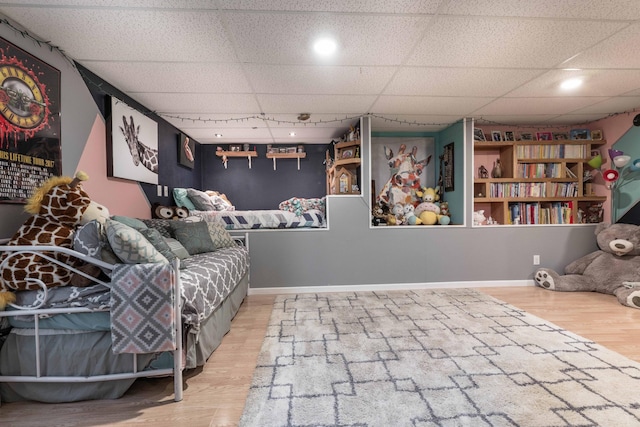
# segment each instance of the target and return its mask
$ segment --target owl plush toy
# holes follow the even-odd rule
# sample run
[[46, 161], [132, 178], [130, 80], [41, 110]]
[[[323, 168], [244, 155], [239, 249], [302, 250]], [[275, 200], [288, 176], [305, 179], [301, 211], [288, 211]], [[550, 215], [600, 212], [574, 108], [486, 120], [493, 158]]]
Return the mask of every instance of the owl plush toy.
[[[94, 202], [82, 188], [80, 182], [88, 178], [84, 172], [78, 172], [75, 177], [54, 177], [44, 182], [40, 188], [36, 190], [25, 206], [25, 211], [32, 214], [6, 245], [8, 246], [27, 245], [41, 245], [58, 246], [72, 249], [74, 233], [77, 227], [94, 219], [101, 220], [109, 218], [109, 212], [105, 207]], [[40, 289], [39, 280], [48, 287], [64, 286], [72, 283], [74, 272], [36, 254], [19, 254], [11, 256], [6, 251], [0, 259], [0, 310], [16, 299], [12, 291]], [[93, 276], [99, 274], [89, 264], [69, 255], [56, 252], [46, 252], [47, 255], [62, 263], [70, 265]], [[86, 284], [79, 281], [76, 285]]]

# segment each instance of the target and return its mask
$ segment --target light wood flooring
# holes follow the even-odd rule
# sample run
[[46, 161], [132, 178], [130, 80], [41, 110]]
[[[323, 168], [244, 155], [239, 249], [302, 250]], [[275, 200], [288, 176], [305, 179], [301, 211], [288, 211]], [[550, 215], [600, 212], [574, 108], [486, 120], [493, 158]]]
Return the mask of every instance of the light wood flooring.
[[[172, 380], [168, 378], [138, 380], [122, 398], [114, 400], [92, 401], [65, 404], [5, 403], [0, 406], [0, 426], [156, 426], [160, 427], [171, 426], [237, 426], [240, 418], [275, 296], [254, 295], [247, 297], [233, 323], [231, 331], [203, 368], [187, 373], [185, 377], [184, 401], [175, 403], [172, 398]], [[497, 288], [483, 288], [479, 290], [518, 307], [640, 362], [640, 311], [620, 305], [613, 296], [590, 293], [556, 293], [533, 287], [501, 287]]]

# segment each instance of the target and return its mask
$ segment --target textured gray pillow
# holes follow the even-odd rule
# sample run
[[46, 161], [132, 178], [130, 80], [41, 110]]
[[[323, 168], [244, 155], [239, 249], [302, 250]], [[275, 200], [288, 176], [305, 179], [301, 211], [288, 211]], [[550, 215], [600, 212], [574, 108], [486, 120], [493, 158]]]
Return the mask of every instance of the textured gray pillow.
[[214, 243], [210, 236], [206, 222], [196, 222], [174, 221], [171, 224], [172, 229], [176, 239], [186, 248], [190, 255], [206, 252], [212, 252], [216, 250]]
[[138, 230], [170, 263], [177, 257], [173, 252], [162, 236], [158, 230], [151, 228], [145, 228], [147, 229]]
[[128, 264], [151, 263], [161, 262], [168, 263], [168, 260], [161, 254], [154, 247], [141, 233], [133, 228], [114, 220], [107, 220], [105, 225], [107, 237], [113, 251], [123, 262]]
[[216, 247], [217, 248], [221, 248], [237, 246], [235, 242], [229, 233], [221, 224], [210, 222], [206, 222], [210, 237]]
[[181, 260], [185, 259], [190, 257], [190, 255], [186, 249], [177, 239], [164, 237], [163, 238], [174, 254]]
[[216, 209], [212, 202], [210, 197], [204, 192], [194, 189], [190, 188], [186, 190], [189, 198], [198, 210], [203, 211], [215, 211]]
[[137, 230], [139, 230], [148, 228], [147, 226], [142, 220], [130, 217], [114, 215], [111, 219], [122, 223], [131, 227]]

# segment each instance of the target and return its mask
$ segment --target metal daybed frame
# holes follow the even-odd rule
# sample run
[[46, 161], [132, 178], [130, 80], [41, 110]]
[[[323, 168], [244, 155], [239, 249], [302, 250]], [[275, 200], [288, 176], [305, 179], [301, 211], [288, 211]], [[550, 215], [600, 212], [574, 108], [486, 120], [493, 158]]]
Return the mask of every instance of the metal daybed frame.
[[[87, 383], [172, 375], [174, 382], [174, 401], [181, 401], [183, 397], [183, 378], [182, 374], [183, 352], [181, 313], [181, 284], [179, 274], [179, 262], [177, 258], [173, 263], [174, 286], [173, 291], [175, 336], [176, 340], [176, 347], [173, 351], [173, 368], [157, 369], [139, 371], [137, 365], [137, 354], [132, 354], [133, 362], [133, 368], [131, 372], [86, 376], [47, 376], [41, 374], [39, 320], [41, 316], [65, 313], [84, 313], [100, 311], [108, 311], [108, 309], [93, 309], [82, 307], [54, 308], [39, 308], [47, 301], [47, 287], [42, 281], [35, 279], [30, 280], [42, 288], [44, 292], [43, 302], [37, 307], [22, 307], [11, 304], [17, 310], [5, 311], [0, 311], [0, 317], [34, 315], [36, 357], [35, 376], [0, 375], [0, 382]], [[111, 288], [111, 284], [92, 277], [41, 252], [58, 252], [73, 256], [107, 270], [112, 271], [116, 265], [107, 263], [70, 249], [56, 246], [0, 246], [0, 253], [10, 253], [0, 265], [0, 272], [10, 258], [19, 254], [35, 254], [85, 277], [96, 283]]]

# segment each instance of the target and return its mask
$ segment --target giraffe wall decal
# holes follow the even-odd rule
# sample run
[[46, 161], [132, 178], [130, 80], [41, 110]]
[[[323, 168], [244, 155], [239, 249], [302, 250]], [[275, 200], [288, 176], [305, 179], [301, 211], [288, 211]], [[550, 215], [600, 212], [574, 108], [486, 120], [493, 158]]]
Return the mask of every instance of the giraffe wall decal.
[[139, 125], [136, 127], [132, 116], [130, 116], [130, 123], [128, 123], [125, 115], [122, 115], [123, 125], [119, 127], [124, 136], [132, 157], [133, 162], [137, 167], [141, 162], [144, 167], [157, 174], [158, 172], [158, 150], [147, 146], [139, 141], [138, 137], [140, 129]]

